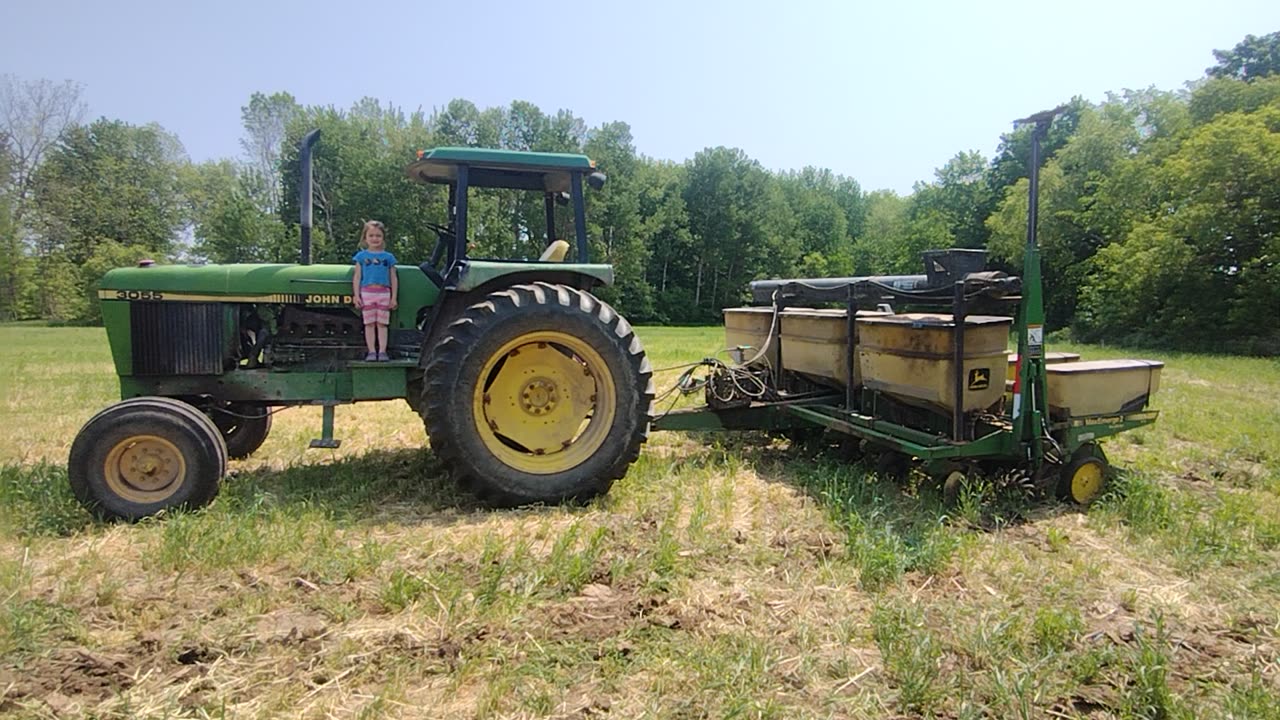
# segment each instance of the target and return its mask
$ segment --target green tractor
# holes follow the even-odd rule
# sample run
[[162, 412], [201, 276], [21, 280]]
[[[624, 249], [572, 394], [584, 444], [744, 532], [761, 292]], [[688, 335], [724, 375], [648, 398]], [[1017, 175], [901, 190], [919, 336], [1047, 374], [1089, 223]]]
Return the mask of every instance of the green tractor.
[[[302, 141], [302, 247], [300, 264], [151, 265], [113, 270], [102, 281], [98, 295], [123, 399], [92, 417], [77, 434], [70, 451], [69, 480], [78, 499], [100, 518], [135, 520], [175, 507], [199, 507], [215, 498], [229, 458], [246, 458], [266, 440], [276, 408], [321, 405], [322, 430], [312, 447], [337, 447], [333, 432], [334, 407], [346, 403], [403, 398], [422, 415], [432, 448], [458, 482], [488, 503], [501, 506], [586, 499], [605, 493], [636, 459], [648, 433], [653, 398], [652, 369], [630, 324], [591, 291], [614, 280], [611, 265], [589, 263], [583, 185], [601, 188], [605, 178], [584, 155], [453, 148], [426, 150], [405, 171], [413, 181], [448, 186], [448, 224], [429, 226], [439, 239], [430, 258], [419, 267], [400, 266], [398, 308], [391, 313], [389, 362], [364, 362], [363, 325], [351, 302], [352, 265], [310, 265], [311, 149], [319, 134], [315, 130]], [[536, 260], [477, 259], [468, 255], [468, 195], [474, 188], [507, 188], [543, 193], [546, 213], [546, 251]], [[575, 245], [556, 237], [557, 207], [571, 210]]]

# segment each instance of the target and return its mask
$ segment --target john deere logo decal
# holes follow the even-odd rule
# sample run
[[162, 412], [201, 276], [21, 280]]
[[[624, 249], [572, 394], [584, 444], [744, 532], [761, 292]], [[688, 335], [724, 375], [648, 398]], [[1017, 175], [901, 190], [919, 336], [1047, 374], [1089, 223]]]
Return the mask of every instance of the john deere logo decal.
[[975, 391], [988, 389], [990, 382], [990, 368], [976, 368], [969, 371], [968, 379], [968, 390]]

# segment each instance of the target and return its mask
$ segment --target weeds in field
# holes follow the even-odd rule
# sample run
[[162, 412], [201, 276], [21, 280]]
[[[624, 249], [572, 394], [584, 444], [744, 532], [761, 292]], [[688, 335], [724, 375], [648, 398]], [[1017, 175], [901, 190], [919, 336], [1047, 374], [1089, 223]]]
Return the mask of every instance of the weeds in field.
[[1235, 720], [1275, 720], [1280, 719], [1280, 709], [1275, 690], [1269, 687], [1265, 678], [1255, 670], [1249, 677], [1247, 683], [1236, 683], [1225, 698], [1222, 708], [1223, 716]]
[[550, 586], [561, 593], [575, 594], [600, 571], [599, 562], [608, 542], [609, 529], [603, 525], [590, 530], [588, 536], [582, 541], [583, 521], [575, 521], [557, 538], [548, 557], [544, 561], [531, 563], [538, 568], [538, 584]]
[[914, 608], [897, 605], [879, 605], [873, 611], [870, 619], [873, 630], [873, 637], [881, 655], [885, 670], [898, 690], [898, 705], [905, 712], [930, 714], [942, 697], [943, 690], [940, 684], [940, 671], [941, 649], [933, 633], [927, 629], [924, 615]]
[[1049, 655], [1070, 648], [1084, 630], [1084, 623], [1077, 608], [1068, 608], [1040, 607], [1036, 611], [1031, 626], [1031, 635], [1037, 651], [1043, 655]]
[[[1177, 357], [1166, 367], [1159, 424], [1109, 441], [1108, 452], [1121, 474], [1102, 499], [1088, 509], [1036, 502], [979, 481], [950, 508], [927, 482], [895, 482], [827, 456], [804, 457], [761, 433], [736, 436], [656, 434], [638, 462], [610, 495], [586, 506], [489, 512], [455, 489], [424, 443], [420, 420], [398, 402], [339, 409], [340, 451], [303, 453], [319, 425], [318, 409], [278, 414], [271, 439], [251, 461], [237, 462], [213, 506], [132, 525], [99, 525], [74, 503], [62, 467], [66, 444], [84, 418], [114, 398], [109, 353], [96, 331], [51, 333], [58, 345], [93, 346], [62, 365], [51, 342], [37, 368], [23, 354], [24, 378], [0, 405], [0, 423], [37, 429], [18, 440], [1, 437], [0, 522], [0, 709], [36, 717], [202, 716], [674, 717], [1200, 717], [1277, 718], [1280, 593], [1280, 413], [1275, 409], [1280, 367], [1245, 359]], [[666, 327], [644, 337], [655, 365], [673, 364], [720, 343], [720, 331]], [[13, 375], [0, 332], [0, 366]], [[55, 714], [59, 694], [75, 703]]]
[[869, 475], [858, 465], [843, 465], [819, 461], [799, 475], [800, 484], [821, 499], [833, 521], [845, 531], [846, 556], [860, 569], [860, 584], [867, 590], [879, 590], [895, 582], [906, 572], [936, 573], [945, 568], [961, 542], [959, 532], [948, 525], [947, 516], [936, 497], [908, 497], [896, 483]]
[[383, 607], [392, 612], [398, 612], [416, 603], [428, 591], [428, 585], [423, 579], [400, 568], [391, 573], [380, 593], [379, 598]]
[[1131, 682], [1125, 690], [1123, 701], [1123, 711], [1134, 717], [1158, 720], [1182, 716], [1169, 685], [1169, 661], [1168, 653], [1169, 639], [1163, 616], [1157, 614], [1152, 617], [1150, 626], [1136, 625], [1134, 632], [1135, 644], [1127, 660]]
[[90, 521], [89, 515], [76, 501], [69, 487], [65, 467], [42, 461], [32, 465], [0, 464], [0, 532], [24, 536], [68, 536], [84, 528]]

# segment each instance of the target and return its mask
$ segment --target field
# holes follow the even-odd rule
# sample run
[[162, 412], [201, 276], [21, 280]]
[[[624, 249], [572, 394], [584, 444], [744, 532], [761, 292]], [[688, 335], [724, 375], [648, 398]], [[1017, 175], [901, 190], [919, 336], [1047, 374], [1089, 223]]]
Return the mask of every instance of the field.
[[[103, 330], [3, 326], [0, 333], [0, 713], [19, 717], [651, 717], [1003, 717], [1280, 718], [1280, 364], [1272, 360], [1166, 354], [1158, 424], [1108, 443], [1119, 477], [1089, 510], [975, 489], [947, 509], [934, 489], [898, 486], [830, 457], [808, 454], [763, 435], [655, 434], [631, 473], [608, 496], [585, 507], [489, 511], [454, 491], [426, 445], [421, 423], [402, 402], [338, 408], [337, 451], [304, 450], [320, 426], [319, 409], [287, 409], [258, 455], [234, 465], [219, 498], [207, 509], [130, 525], [96, 525], [71, 499], [62, 465], [73, 434], [88, 417], [115, 398], [116, 388]], [[695, 360], [718, 349], [720, 330], [649, 328], [640, 332], [656, 368]], [[1133, 356], [1113, 349], [1056, 346], [1096, 357]]]

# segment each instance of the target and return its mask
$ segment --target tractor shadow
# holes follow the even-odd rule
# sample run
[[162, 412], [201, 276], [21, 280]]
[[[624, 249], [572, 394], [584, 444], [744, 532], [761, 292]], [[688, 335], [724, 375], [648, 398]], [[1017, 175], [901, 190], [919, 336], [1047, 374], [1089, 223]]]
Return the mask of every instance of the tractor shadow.
[[282, 468], [252, 467], [231, 471], [224, 480], [221, 492], [215, 503], [233, 512], [246, 511], [264, 504], [279, 508], [320, 511], [341, 527], [390, 522], [402, 524], [456, 525], [477, 522], [494, 511], [470, 494], [459, 489], [442, 464], [428, 448], [373, 450], [358, 456], [339, 458], [331, 462], [297, 464]]

